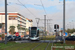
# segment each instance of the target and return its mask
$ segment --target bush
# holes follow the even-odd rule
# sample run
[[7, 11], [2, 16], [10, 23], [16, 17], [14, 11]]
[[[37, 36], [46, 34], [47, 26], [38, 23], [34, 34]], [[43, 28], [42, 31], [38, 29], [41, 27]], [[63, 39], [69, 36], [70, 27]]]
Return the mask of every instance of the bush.
[[5, 34], [2, 34], [2, 39], [6, 38], [5, 37]]

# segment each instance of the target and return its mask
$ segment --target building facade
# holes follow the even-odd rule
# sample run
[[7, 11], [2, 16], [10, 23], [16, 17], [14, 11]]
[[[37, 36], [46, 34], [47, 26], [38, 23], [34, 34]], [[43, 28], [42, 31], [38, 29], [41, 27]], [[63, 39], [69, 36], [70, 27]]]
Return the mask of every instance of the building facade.
[[[18, 25], [23, 28], [26, 28], [26, 18], [17, 12], [8, 12], [7, 19], [7, 32], [9, 32], [10, 28], [10, 26], [15, 26], [15, 32], [18, 32], [19, 30], [17, 27]], [[0, 12], [0, 23], [4, 23], [5, 25], [5, 13], [4, 12]], [[26, 32], [24, 30], [20, 30], [20, 32]]]
[[33, 25], [33, 20], [31, 19], [26, 18], [26, 27], [28, 30], [30, 26], [31, 28]]
[[[10, 28], [10, 26], [15, 26], [15, 32], [19, 32], [20, 34], [21, 36], [21, 34], [26, 32], [26, 30], [24, 30], [17, 27], [20, 26], [22, 28], [27, 28], [28, 30], [28, 28], [33, 26], [33, 21], [30, 19], [26, 18], [17, 12], [8, 12], [7, 17], [7, 31], [9, 34]], [[6, 31], [4, 31], [5, 29], [5, 25], [4, 27], [5, 23], [5, 12], [0, 12], [0, 24], [3, 24], [2, 28], [0, 28], [1, 33], [0, 34], [4, 32]], [[2, 30], [3, 30], [3, 31], [2, 32]]]

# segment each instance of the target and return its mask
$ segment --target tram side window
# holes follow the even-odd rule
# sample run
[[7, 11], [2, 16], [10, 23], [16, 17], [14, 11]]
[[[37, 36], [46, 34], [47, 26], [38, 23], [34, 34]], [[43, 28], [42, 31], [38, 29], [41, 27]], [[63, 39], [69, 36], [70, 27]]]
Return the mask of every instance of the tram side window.
[[39, 30], [37, 30], [37, 38], [39, 35]]

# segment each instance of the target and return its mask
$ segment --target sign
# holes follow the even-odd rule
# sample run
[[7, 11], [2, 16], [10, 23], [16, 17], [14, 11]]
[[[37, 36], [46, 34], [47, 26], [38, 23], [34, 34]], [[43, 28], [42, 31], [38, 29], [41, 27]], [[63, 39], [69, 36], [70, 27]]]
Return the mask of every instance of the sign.
[[19, 36], [19, 33], [17, 32], [14, 34], [17, 36]]
[[68, 33], [66, 32], [62, 35], [67, 36], [68, 36]]
[[63, 30], [63, 28], [60, 29]]

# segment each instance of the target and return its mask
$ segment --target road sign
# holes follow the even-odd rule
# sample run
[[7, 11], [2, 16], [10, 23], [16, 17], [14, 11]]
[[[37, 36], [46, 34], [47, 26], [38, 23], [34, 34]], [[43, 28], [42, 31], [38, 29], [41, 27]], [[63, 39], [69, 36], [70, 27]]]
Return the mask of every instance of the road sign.
[[14, 34], [17, 36], [19, 36], [19, 33], [17, 32]]
[[68, 33], [66, 32], [62, 35], [67, 36], [68, 36]]
[[63, 28], [60, 29], [63, 30]]

